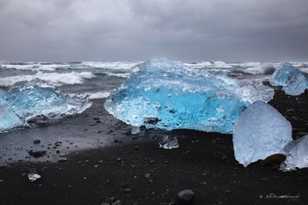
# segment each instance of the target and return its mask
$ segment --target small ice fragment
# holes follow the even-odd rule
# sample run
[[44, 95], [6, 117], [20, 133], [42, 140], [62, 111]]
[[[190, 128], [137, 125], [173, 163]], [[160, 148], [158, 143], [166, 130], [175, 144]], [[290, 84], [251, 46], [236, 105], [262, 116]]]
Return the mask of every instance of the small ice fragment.
[[281, 169], [286, 171], [293, 170], [297, 168], [303, 168], [308, 167], [308, 135], [306, 135], [288, 144], [284, 149], [284, 152], [285, 150], [287, 156], [285, 162], [281, 164]]
[[41, 175], [40, 175], [36, 173], [29, 173], [27, 176], [29, 181], [31, 182], [35, 182], [37, 180], [41, 178]]
[[159, 148], [171, 150], [169, 149], [175, 149], [179, 148], [179, 145], [177, 137], [174, 136], [164, 135], [160, 137], [159, 142]]
[[235, 157], [238, 162], [242, 164], [246, 167], [251, 163], [255, 162], [259, 160], [263, 160], [272, 155], [277, 154], [284, 154], [283, 149], [285, 145], [292, 141], [292, 128], [290, 122], [285, 119], [277, 110], [268, 104], [258, 101], [248, 107], [241, 115], [235, 126], [233, 134], [233, 142]]
[[286, 94], [295, 96], [303, 93], [307, 87], [307, 75], [290, 64], [289, 63], [285, 63], [280, 66], [274, 73], [272, 77], [271, 84], [275, 86], [282, 86], [282, 88], [285, 92]]
[[131, 130], [131, 134], [134, 135], [139, 134], [141, 130], [140, 131], [140, 127], [132, 127]]
[[192, 205], [194, 200], [195, 193], [190, 189], [186, 189], [184, 190], [183, 190], [179, 192], [178, 193], [176, 199], [176, 204], [183, 205]]

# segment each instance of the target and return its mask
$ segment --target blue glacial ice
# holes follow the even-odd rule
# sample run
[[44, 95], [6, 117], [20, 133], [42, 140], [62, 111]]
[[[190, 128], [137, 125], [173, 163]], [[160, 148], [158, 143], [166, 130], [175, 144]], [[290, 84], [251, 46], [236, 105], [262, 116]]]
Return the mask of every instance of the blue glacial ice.
[[307, 87], [308, 82], [307, 78], [307, 74], [299, 70], [290, 64], [286, 63], [279, 66], [279, 67], [274, 73], [272, 77], [271, 84], [275, 86], [282, 86], [282, 88], [285, 92], [286, 94], [295, 96], [303, 93]]
[[23, 121], [7, 106], [5, 99], [6, 94], [5, 91], [1, 90], [0, 91], [0, 127], [0, 131], [10, 129], [14, 127], [18, 127], [23, 125]]
[[292, 128], [290, 122], [285, 119], [277, 110], [270, 105], [260, 101], [258, 101], [251, 105], [244, 111], [241, 113], [240, 117], [235, 126], [233, 134], [233, 144], [235, 157], [237, 161], [246, 167], [251, 163], [255, 162], [259, 160], [263, 160], [272, 155], [277, 154], [284, 154], [283, 148], [292, 141]]
[[289, 143], [284, 149], [285, 152], [287, 157], [286, 158], [285, 162], [281, 164], [281, 169], [286, 171], [293, 170], [297, 168], [303, 168], [308, 167], [308, 135], [306, 135], [302, 137]]
[[240, 114], [248, 105], [257, 100], [269, 101], [273, 96], [272, 90], [266, 92], [251, 85], [241, 85], [235, 80], [223, 75], [215, 75], [210, 73], [204, 69], [192, 69], [180, 62], [171, 61], [166, 59], [155, 59], [146, 62], [136, 67], [135, 71], [125, 83], [120, 86], [105, 102], [105, 109], [111, 114], [122, 121], [136, 127], [144, 126], [147, 128], [158, 128], [167, 130], [180, 129], [192, 129], [211, 132], [232, 133], [233, 127]]
[[0, 132], [17, 127], [19, 127], [23, 125], [23, 121], [11, 110], [7, 107], [1, 104], [0, 107]]
[[77, 96], [70, 96], [62, 94], [56, 90], [50, 87], [40, 87], [36, 85], [21, 85], [7, 91], [1, 90], [0, 93], [0, 132], [6, 131], [15, 127], [28, 126], [29, 119], [30, 120], [43, 115], [45, 119], [59, 119], [66, 115], [71, 115], [83, 112], [86, 109], [91, 106], [87, 99]]

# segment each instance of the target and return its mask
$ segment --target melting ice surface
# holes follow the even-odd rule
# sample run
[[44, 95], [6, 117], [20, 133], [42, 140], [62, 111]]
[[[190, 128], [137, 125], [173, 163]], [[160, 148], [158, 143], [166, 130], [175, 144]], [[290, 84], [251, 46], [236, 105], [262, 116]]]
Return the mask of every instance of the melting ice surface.
[[180, 62], [176, 62], [165, 59], [155, 59], [144, 63], [138, 66], [139, 71], [133, 73], [127, 81], [106, 100], [105, 105], [105, 109], [117, 118], [131, 125], [136, 127], [145, 125], [148, 128], [157, 128], [169, 130], [178, 129], [192, 129], [211, 132], [232, 133], [233, 127], [241, 112], [251, 103], [257, 100], [268, 101], [273, 97], [273, 92], [263, 92], [263, 89], [258, 90], [255, 86], [247, 85], [241, 85], [236, 81], [226, 76], [212, 74], [203, 69], [196, 69], [190, 68]]
[[282, 86], [282, 87], [286, 94], [291, 95], [295, 95], [293, 96], [299, 95], [303, 93], [307, 87], [308, 81], [305, 73], [299, 70], [290, 64], [286, 63], [281, 65], [279, 69], [278, 68], [274, 74], [273, 74], [271, 83], [275, 86]]
[[257, 161], [265, 159], [270, 156], [274, 154], [284, 153], [283, 149], [288, 143], [292, 141], [292, 128], [290, 123], [274, 108], [268, 104], [258, 101], [248, 107], [240, 116], [239, 120], [238, 120], [234, 129], [233, 138], [234, 153], [237, 161], [245, 166]]
[[286, 153], [287, 157], [285, 162], [283, 163], [282, 168], [284, 170], [292, 170], [298, 168], [303, 168], [308, 167], [308, 135], [306, 135], [302, 137], [301, 138], [291, 142], [284, 148], [284, 150]]
[[86, 98], [82, 98], [77, 96], [71, 97], [61, 94], [52, 88], [44, 87], [40, 87], [36, 85], [27, 85], [23, 86], [19, 86], [11, 89], [7, 91], [0, 91], [0, 132], [13, 128], [27, 125], [27, 121], [34, 118], [39, 116], [43, 116], [48, 119], [58, 119], [66, 115], [70, 115], [82, 112], [86, 109], [91, 105]]

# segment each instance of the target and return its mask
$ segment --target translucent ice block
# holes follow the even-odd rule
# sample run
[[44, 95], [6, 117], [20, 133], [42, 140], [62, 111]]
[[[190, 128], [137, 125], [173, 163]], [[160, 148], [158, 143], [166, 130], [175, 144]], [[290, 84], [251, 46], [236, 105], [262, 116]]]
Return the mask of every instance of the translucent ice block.
[[148, 128], [157, 128], [169, 130], [178, 129], [193, 129], [211, 132], [232, 133], [233, 127], [241, 112], [248, 105], [256, 100], [268, 100], [272, 98], [272, 93], [268, 94], [261, 93], [253, 86], [242, 87], [234, 80], [226, 76], [218, 76], [201, 69], [196, 69], [190, 68], [179, 62], [176, 62], [165, 59], [156, 59], [144, 63], [136, 67], [138, 71], [132, 74], [129, 79], [106, 100], [105, 105], [105, 109], [117, 118], [131, 125], [136, 127], [145, 125]]

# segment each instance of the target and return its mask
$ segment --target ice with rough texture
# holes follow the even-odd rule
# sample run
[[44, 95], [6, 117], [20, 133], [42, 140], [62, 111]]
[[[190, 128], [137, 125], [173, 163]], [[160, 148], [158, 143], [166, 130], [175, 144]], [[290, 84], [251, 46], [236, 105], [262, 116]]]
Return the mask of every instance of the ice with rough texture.
[[36, 85], [23, 85], [11, 89], [7, 91], [0, 91], [0, 132], [2, 132], [15, 127], [23, 126], [27, 126], [27, 121], [34, 118], [39, 116], [43, 116], [48, 119], [57, 119], [61, 118], [66, 115], [70, 115], [83, 112], [86, 109], [91, 105], [86, 98], [84, 98], [77, 96], [69, 96], [62, 94], [50, 87], [40, 87]]
[[23, 121], [11, 110], [9, 108], [4, 106], [5, 105], [0, 105], [0, 132], [17, 127], [21, 126], [23, 125]]
[[170, 149], [175, 149], [179, 148], [180, 144], [179, 146], [178, 140], [176, 136], [163, 135], [159, 140], [159, 148], [163, 149], [172, 150]]
[[226, 76], [213, 75], [205, 70], [195, 69], [190, 68], [179, 62], [176, 62], [165, 59], [154, 59], [138, 66], [138, 71], [132, 74], [129, 79], [106, 100], [105, 105], [105, 109], [117, 118], [132, 126], [139, 127], [144, 125], [148, 128], [157, 128], [169, 130], [178, 129], [192, 129], [213, 132], [228, 133], [232, 133], [233, 127], [241, 112], [248, 105], [256, 100], [269, 100], [273, 97], [271, 92], [270, 95], [257, 91], [253, 86], [246, 86], [243, 93], [241, 86], [234, 80]]
[[282, 87], [286, 94], [295, 96], [303, 93], [307, 87], [307, 78], [306, 74], [296, 68], [290, 64], [289, 63], [285, 63], [280, 66], [275, 72], [272, 77], [271, 83], [275, 86], [282, 86]]
[[0, 90], [0, 128], [0, 132], [2, 132], [2, 131], [23, 125], [23, 121], [8, 107], [6, 102], [5, 100], [6, 92], [2, 90]]
[[284, 149], [284, 150], [286, 153], [287, 157], [284, 163], [283, 163], [281, 167], [282, 169], [287, 171], [289, 170], [293, 170], [297, 168], [303, 168], [308, 167], [308, 135], [306, 135], [288, 144]]
[[34, 182], [41, 178], [41, 175], [40, 175], [36, 173], [29, 173], [27, 176], [29, 181], [32, 182]]
[[247, 166], [251, 163], [261, 160], [265, 159], [270, 156], [274, 154], [278, 154], [283, 153], [283, 149], [285, 145], [292, 141], [292, 128], [290, 122], [285, 119], [277, 110], [270, 105], [263, 102], [258, 101], [249, 106], [246, 110], [241, 113], [240, 117], [235, 126], [233, 134], [233, 144], [235, 156], [236, 160], [243, 165]]

